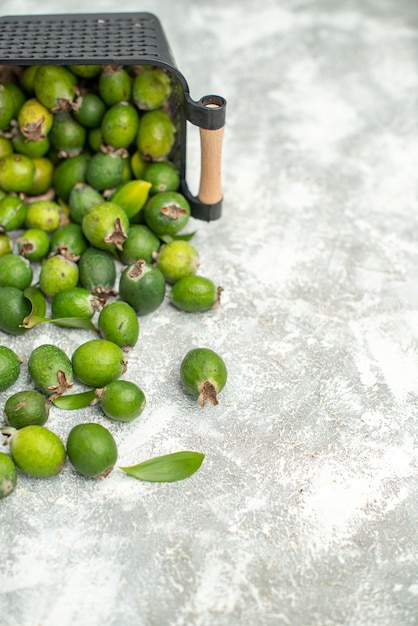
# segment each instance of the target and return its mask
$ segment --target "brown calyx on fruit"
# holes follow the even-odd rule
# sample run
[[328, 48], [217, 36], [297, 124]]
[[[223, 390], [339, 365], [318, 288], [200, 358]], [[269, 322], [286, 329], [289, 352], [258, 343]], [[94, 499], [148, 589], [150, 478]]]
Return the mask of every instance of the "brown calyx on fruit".
[[118, 250], [123, 250], [123, 242], [127, 239], [127, 235], [122, 226], [120, 218], [116, 218], [115, 223], [115, 229], [104, 238], [104, 243], [113, 243]]
[[58, 370], [57, 375], [58, 383], [57, 385], [53, 385], [48, 388], [51, 392], [51, 394], [47, 400], [51, 402], [59, 396], [61, 395], [67, 390], [73, 387], [73, 382], [68, 380], [66, 374], [62, 370]]
[[142, 275], [144, 267], [146, 264], [145, 260], [141, 259], [135, 262], [135, 263], [129, 271], [128, 273], [129, 277], [133, 279], [137, 278]]
[[198, 403], [199, 401], [200, 406], [204, 406], [207, 399], [212, 405], [217, 405], [218, 403], [217, 395], [216, 390], [213, 384], [206, 380], [203, 384], [201, 392], [198, 398]]
[[187, 215], [187, 211], [178, 205], [174, 203], [168, 204], [161, 207], [160, 212], [167, 217], [173, 220], [176, 220], [185, 215]]
[[45, 121], [44, 116], [38, 121], [33, 123], [29, 123], [25, 125], [21, 128], [21, 132], [24, 137], [28, 140], [37, 141], [45, 138], [45, 134], [43, 131], [43, 125]]

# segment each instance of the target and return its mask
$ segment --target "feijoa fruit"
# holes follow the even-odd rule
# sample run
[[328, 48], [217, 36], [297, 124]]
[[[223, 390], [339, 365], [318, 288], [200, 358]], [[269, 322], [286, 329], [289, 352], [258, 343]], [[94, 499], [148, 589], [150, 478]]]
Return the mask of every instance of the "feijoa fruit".
[[65, 465], [66, 455], [65, 447], [59, 436], [44, 426], [36, 425], [29, 425], [15, 431], [10, 438], [10, 450], [13, 461], [22, 472], [34, 477], [49, 477], [54, 476], [60, 473]]
[[21, 361], [14, 351], [6, 346], [0, 346], [0, 392], [6, 390], [15, 383], [18, 378], [20, 373]]
[[104, 478], [110, 474], [117, 460], [118, 454], [117, 445], [113, 436], [105, 427], [97, 423], [84, 423], [75, 425], [68, 434], [66, 445], [68, 457], [75, 470], [86, 477], [99, 478]]
[[186, 392], [193, 396], [198, 398], [199, 404], [203, 407], [207, 399], [213, 406], [218, 404], [217, 394], [224, 388], [227, 380], [227, 369], [223, 359], [217, 353], [210, 349], [206, 348], [196, 348], [189, 351], [182, 360], [180, 368], [180, 380]]
[[34, 349], [31, 353], [28, 360], [28, 368], [29, 374], [34, 383], [44, 394], [52, 396], [60, 395], [73, 386], [73, 381], [74, 375], [71, 361], [65, 352], [59, 347], [53, 344], [41, 344]]
[[146, 399], [143, 390], [134, 383], [130, 381], [122, 380], [117, 380], [106, 386], [100, 396], [100, 406], [106, 416], [113, 420], [126, 422], [131, 421], [140, 416], [145, 407]]
[[16, 487], [17, 483], [17, 471], [16, 466], [11, 457], [7, 454], [3, 452], [0, 452], [0, 500], [8, 496], [13, 492]]
[[124, 352], [129, 351], [138, 341], [140, 327], [137, 315], [133, 307], [126, 302], [117, 300], [106, 304], [101, 310], [98, 317], [97, 324], [101, 336], [121, 347]]
[[44, 395], [34, 390], [23, 390], [15, 393], [7, 399], [4, 408], [4, 415], [6, 423], [10, 426], [19, 429], [29, 425], [38, 425], [43, 426], [49, 418], [50, 406]]
[[119, 284], [119, 292], [120, 298], [132, 306], [138, 315], [146, 315], [156, 310], [162, 303], [165, 297], [166, 289], [166, 282], [164, 276], [158, 268], [141, 260], [139, 260], [132, 265], [125, 268], [121, 274]]
[[105, 339], [93, 339], [82, 344], [75, 350], [72, 356], [72, 365], [75, 376], [83, 383], [91, 387], [100, 388], [104, 387], [114, 380], [118, 379], [126, 370], [126, 363], [122, 349], [114, 343]]

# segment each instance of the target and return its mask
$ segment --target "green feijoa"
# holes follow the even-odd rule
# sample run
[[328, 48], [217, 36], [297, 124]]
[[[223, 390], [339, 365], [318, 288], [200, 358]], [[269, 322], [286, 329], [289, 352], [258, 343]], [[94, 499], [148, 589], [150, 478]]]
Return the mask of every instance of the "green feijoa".
[[90, 129], [88, 132], [87, 142], [90, 149], [95, 153], [99, 152], [104, 144], [102, 134], [101, 127], [97, 127], [99, 128]]
[[25, 297], [22, 291], [16, 287], [0, 287], [0, 330], [12, 335], [22, 335], [28, 331], [22, 325], [24, 319], [31, 313], [31, 304], [29, 299]]
[[3, 199], [0, 200], [0, 229], [4, 232], [12, 231], [21, 228], [25, 222], [26, 214], [26, 206], [22, 199], [18, 197], [10, 195], [6, 195]]
[[79, 279], [79, 269], [77, 263], [70, 259], [58, 253], [43, 260], [39, 277], [39, 285], [44, 295], [51, 298], [61, 291], [77, 286]]
[[28, 371], [31, 378], [34, 383], [44, 394], [51, 395], [60, 395], [73, 386], [73, 379], [74, 375], [71, 361], [63, 349], [53, 344], [41, 344], [34, 349], [31, 353], [28, 360]]
[[31, 284], [33, 277], [33, 269], [29, 261], [22, 256], [11, 253], [0, 256], [0, 287], [15, 287], [22, 290], [29, 286]]
[[135, 77], [132, 87], [132, 98], [138, 108], [142, 110], [152, 110], [160, 108], [166, 101], [169, 97], [171, 92], [171, 80], [169, 74], [161, 68], [153, 67], [139, 72]]
[[180, 370], [180, 380], [186, 392], [193, 396], [198, 398], [199, 404], [203, 407], [207, 399], [213, 405], [218, 404], [217, 394], [225, 387], [227, 379], [227, 369], [224, 360], [214, 351], [208, 348], [196, 348], [190, 350], [184, 357], [181, 363]]
[[86, 181], [90, 186], [99, 191], [115, 188], [120, 184], [122, 178], [124, 167], [124, 160], [120, 155], [113, 153], [96, 152], [89, 160], [86, 171]]
[[53, 186], [58, 197], [67, 203], [72, 189], [76, 184], [85, 182], [86, 171], [88, 163], [91, 157], [86, 153], [82, 153], [79, 155], [63, 159], [54, 169]]
[[99, 77], [98, 86], [100, 96], [107, 106], [111, 106], [119, 102], [130, 100], [132, 85], [132, 81], [130, 76], [126, 69], [120, 66], [109, 66], [103, 66], [103, 70]]
[[84, 214], [91, 208], [96, 205], [103, 203], [104, 198], [101, 193], [86, 183], [78, 183], [72, 188], [69, 198], [69, 208], [71, 219], [76, 223], [81, 225]]
[[133, 152], [130, 158], [130, 164], [134, 179], [143, 179], [148, 163], [141, 154], [139, 150]]
[[14, 101], [13, 97], [11, 93], [4, 84], [0, 84], [0, 130], [7, 128], [11, 121], [13, 117], [14, 111]]
[[68, 457], [75, 470], [86, 477], [95, 478], [103, 478], [109, 475], [113, 469], [118, 457], [117, 445], [111, 433], [103, 426], [97, 423], [84, 423], [75, 425], [68, 434], [66, 445]]
[[87, 248], [88, 244], [82, 230], [81, 225], [74, 223], [68, 223], [58, 228], [52, 235], [50, 245], [51, 252], [56, 252], [65, 251], [65, 255], [70, 256], [73, 260], [77, 260], [80, 256]]
[[130, 349], [137, 343], [140, 329], [138, 318], [134, 309], [127, 302], [121, 301], [114, 301], [107, 304], [102, 308], [98, 317], [97, 324], [100, 334], [103, 338], [113, 342], [125, 351]]
[[177, 308], [183, 311], [192, 312], [196, 312], [205, 311], [216, 307], [219, 303], [221, 288], [217, 288], [211, 280], [205, 277], [196, 275], [191, 275], [180, 279], [173, 285], [170, 295], [171, 303]]
[[11, 237], [8, 234], [0, 232], [0, 257], [13, 251], [13, 245]]
[[17, 471], [16, 466], [11, 457], [5, 453], [0, 452], [0, 500], [8, 496], [13, 492], [16, 487], [17, 483]]
[[60, 225], [62, 217], [62, 211], [60, 205], [56, 202], [49, 200], [36, 200], [27, 205], [25, 221], [26, 228], [34, 228], [42, 230], [48, 233], [55, 231]]
[[137, 109], [131, 104], [127, 102], [118, 102], [110, 107], [103, 116], [101, 127], [103, 140], [107, 145], [117, 149], [120, 148], [128, 148], [136, 137], [138, 131], [139, 117]]
[[34, 157], [32, 161], [35, 168], [34, 179], [33, 184], [27, 194], [31, 196], [36, 196], [44, 194], [52, 188], [54, 169], [54, 164], [49, 158], [40, 156], [42, 157]]
[[66, 455], [65, 447], [59, 436], [44, 426], [36, 425], [29, 425], [15, 431], [10, 439], [10, 450], [13, 461], [19, 469], [30, 476], [42, 478], [54, 476], [60, 473], [65, 465]]
[[33, 80], [33, 86], [36, 97], [47, 109], [54, 112], [58, 111], [71, 109], [71, 104], [74, 100], [76, 95], [76, 85], [77, 79], [70, 71], [63, 66], [55, 65], [43, 65], [38, 67]]
[[46, 137], [51, 129], [53, 124], [53, 115], [37, 98], [31, 98], [26, 100], [20, 109], [17, 119], [17, 124], [22, 135], [28, 140], [37, 141]]
[[126, 371], [126, 363], [122, 349], [114, 343], [105, 339], [93, 339], [82, 344], [75, 350], [72, 356], [72, 363], [74, 374], [81, 382], [91, 387], [100, 388], [104, 387], [114, 380], [118, 379]]
[[110, 200], [114, 203], [123, 208], [125, 212], [130, 220], [143, 208], [148, 198], [148, 195], [151, 184], [149, 182], [142, 180], [129, 180], [119, 186], [111, 196]]
[[70, 157], [79, 155], [83, 149], [87, 136], [86, 129], [79, 123], [72, 116], [67, 110], [54, 114], [54, 121], [49, 136], [51, 144], [57, 151], [59, 156]]
[[142, 259], [151, 264], [156, 256], [160, 248], [161, 242], [159, 238], [145, 225], [141, 224], [135, 224], [130, 226], [128, 237], [124, 242], [120, 254], [121, 261], [126, 265], [132, 265], [138, 260]]
[[49, 251], [50, 242], [48, 234], [46, 231], [38, 228], [30, 228], [25, 230], [21, 236], [16, 239], [19, 254], [31, 261], [37, 261], [45, 258]]
[[132, 306], [138, 315], [145, 315], [154, 311], [161, 305], [164, 300], [166, 291], [166, 283], [163, 275], [159, 269], [141, 259], [132, 265], [126, 267], [121, 274], [119, 284], [119, 292], [120, 298]]
[[6, 423], [13, 428], [19, 429], [31, 425], [38, 425], [43, 426], [48, 420], [50, 409], [50, 404], [47, 400], [44, 395], [37, 391], [33, 390], [23, 390], [15, 393], [7, 399], [4, 408], [4, 415]]
[[181, 194], [177, 192], [167, 191], [156, 194], [150, 198], [144, 208], [144, 214], [145, 222], [154, 233], [159, 236], [174, 236], [186, 226], [189, 220], [191, 212], [188, 200]]
[[94, 295], [88, 290], [82, 287], [76, 286], [62, 291], [56, 294], [51, 301], [51, 311], [54, 318], [62, 318], [81, 317], [91, 319], [95, 312], [100, 310], [102, 306], [102, 302], [98, 297]]
[[69, 70], [78, 76], [85, 78], [90, 78], [97, 77], [101, 73], [102, 69], [101, 65], [88, 64], [86, 65], [69, 65], [68, 68]]
[[24, 91], [17, 83], [13, 82], [5, 82], [4, 85], [10, 93], [12, 95], [14, 107], [12, 119], [17, 119], [20, 110], [23, 105], [27, 100], [27, 96]]
[[15, 383], [19, 376], [20, 372], [21, 361], [15, 352], [11, 349], [5, 346], [0, 346], [0, 392], [5, 390], [12, 386]]
[[4, 156], [0, 160], [0, 188], [7, 192], [25, 193], [29, 191], [33, 183], [35, 169], [32, 160], [28, 156], [20, 154], [12, 154]]
[[168, 114], [160, 109], [152, 111], [148, 111], [142, 114], [139, 123], [138, 132], [136, 140], [137, 147], [144, 156], [150, 159], [155, 160], [161, 159], [168, 156], [174, 144], [176, 132], [175, 126]]
[[50, 142], [48, 137], [46, 136], [35, 141], [27, 139], [18, 131], [16, 131], [13, 136], [12, 141], [14, 152], [24, 155], [32, 159], [45, 156], [50, 149]]
[[127, 238], [130, 226], [129, 219], [124, 210], [116, 204], [110, 201], [106, 201], [89, 209], [83, 217], [81, 226], [85, 236], [90, 243], [97, 248], [105, 250], [116, 254], [117, 250], [122, 250], [123, 243]]
[[0, 136], [0, 158], [7, 155], [13, 154], [14, 151], [13, 146], [11, 139], [7, 138], [3, 136]]
[[168, 191], [177, 191], [180, 184], [180, 176], [174, 165], [168, 162], [154, 162], [148, 164], [143, 175], [144, 180], [151, 182], [150, 195], [154, 195], [157, 193]]
[[89, 290], [93, 293], [102, 294], [111, 294], [116, 280], [117, 273], [115, 260], [111, 253], [93, 247], [89, 247], [83, 252], [78, 262], [79, 272], [79, 282], [82, 287]]
[[88, 129], [94, 129], [100, 126], [107, 107], [99, 95], [88, 91], [87, 93], [83, 94], [77, 109], [73, 113], [74, 118], [84, 127]]
[[35, 76], [39, 66], [33, 65], [24, 68], [22, 73], [20, 77], [20, 84], [25, 93], [31, 96], [35, 95], [34, 94], [34, 82]]
[[100, 406], [105, 415], [111, 419], [124, 422], [132, 421], [141, 415], [146, 405], [146, 398], [143, 390], [134, 383], [130, 381], [122, 380], [117, 380], [106, 386], [100, 396]]
[[163, 274], [167, 282], [172, 284], [184, 277], [195, 274], [199, 266], [200, 259], [196, 248], [186, 241], [178, 240], [174, 240], [162, 246], [158, 255], [157, 262], [157, 266]]

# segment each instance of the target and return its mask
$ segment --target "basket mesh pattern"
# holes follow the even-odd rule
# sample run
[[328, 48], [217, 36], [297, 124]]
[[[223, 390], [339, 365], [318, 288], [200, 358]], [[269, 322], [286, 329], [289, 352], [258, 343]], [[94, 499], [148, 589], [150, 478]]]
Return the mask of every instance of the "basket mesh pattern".
[[126, 63], [140, 61], [144, 58], [172, 63], [166, 41], [159, 24], [153, 15], [144, 13], [134, 14], [96, 14], [4, 17], [0, 19], [0, 63], [38, 63], [63, 60], [84, 63]]

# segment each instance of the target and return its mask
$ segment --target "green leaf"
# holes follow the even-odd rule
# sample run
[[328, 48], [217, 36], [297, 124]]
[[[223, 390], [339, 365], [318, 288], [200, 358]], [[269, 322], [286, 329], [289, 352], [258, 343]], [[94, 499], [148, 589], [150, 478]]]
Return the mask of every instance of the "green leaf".
[[171, 243], [169, 242], [180, 240], [185, 241], [189, 241], [193, 238], [197, 231], [193, 231], [195, 232], [183, 234], [169, 235], [164, 235], [160, 236], [160, 239], [165, 243]]
[[64, 395], [56, 397], [52, 402], [55, 406], [61, 409], [68, 410], [75, 410], [83, 408], [95, 403], [98, 399], [95, 389], [90, 391], [82, 392], [81, 393]]
[[96, 331], [96, 328], [91, 319], [87, 318], [79, 317], [57, 318], [48, 318], [35, 315], [31, 314], [23, 320], [23, 327], [27, 328], [31, 328], [36, 325], [42, 323], [52, 323], [59, 326], [66, 327], [83, 329], [92, 330]]
[[204, 459], [205, 455], [201, 453], [192, 451], [181, 451], [149, 459], [137, 465], [119, 468], [132, 477], [140, 480], [152, 482], [172, 482], [184, 479], [195, 473], [200, 467]]

